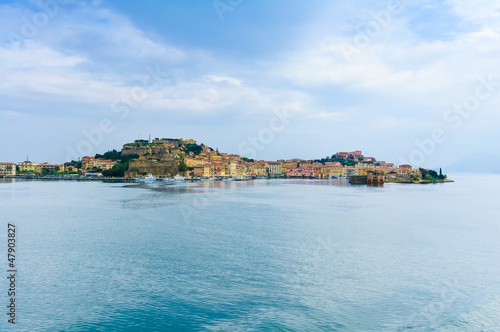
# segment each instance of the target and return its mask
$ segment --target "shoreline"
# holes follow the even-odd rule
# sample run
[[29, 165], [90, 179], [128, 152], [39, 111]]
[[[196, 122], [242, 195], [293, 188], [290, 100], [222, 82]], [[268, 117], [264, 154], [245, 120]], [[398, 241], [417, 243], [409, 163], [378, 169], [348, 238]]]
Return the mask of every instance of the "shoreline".
[[451, 183], [455, 182], [454, 180], [446, 179], [442, 180], [429, 180], [411, 181], [413, 180], [405, 181], [385, 181], [385, 183], [407, 184], [426, 184], [445, 183]]
[[[91, 181], [114, 182], [134, 183], [138, 183], [135, 178], [125, 177], [100, 177], [76, 176], [33, 176], [29, 177], [17, 175], [6, 176], [0, 177], [0, 179], [14, 179], [27, 180], [50, 181], [69, 181], [86, 182]], [[271, 180], [280, 179], [285, 180], [348, 180], [348, 178], [336, 178], [334, 179], [330, 178], [286, 177], [270, 177], [268, 178], [255, 178], [236, 180], [235, 181]], [[425, 184], [448, 183], [456, 182], [454, 180], [446, 179], [444, 180], [426, 180], [414, 181], [410, 180], [406, 181], [384, 181], [384, 183], [407, 184]], [[226, 179], [210, 178], [206, 178], [202, 179], [198, 178], [187, 178], [182, 182], [207, 181], [223, 181]], [[163, 182], [161, 181], [153, 181], [156, 182]]]

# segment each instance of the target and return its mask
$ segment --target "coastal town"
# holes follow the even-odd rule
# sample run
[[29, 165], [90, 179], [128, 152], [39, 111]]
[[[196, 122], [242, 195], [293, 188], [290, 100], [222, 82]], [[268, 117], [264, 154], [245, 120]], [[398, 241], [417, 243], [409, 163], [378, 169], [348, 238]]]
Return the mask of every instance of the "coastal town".
[[40, 163], [27, 160], [16, 164], [12, 162], [0, 162], [0, 177], [31, 177], [72, 178], [141, 180], [149, 179], [165, 181], [171, 179], [203, 180], [207, 179], [220, 180], [247, 180], [265, 178], [304, 178], [317, 179], [350, 178], [352, 183], [369, 184], [381, 184], [385, 182], [415, 183], [448, 182], [446, 175], [436, 171], [413, 167], [407, 164], [398, 165], [363, 155], [362, 151], [338, 152], [329, 157], [314, 160], [294, 159], [273, 161], [255, 160], [235, 154], [224, 153], [191, 139], [156, 138], [152, 140], [138, 140], [123, 145], [121, 151], [114, 150], [92, 156], [85, 156], [80, 159], [60, 164]]

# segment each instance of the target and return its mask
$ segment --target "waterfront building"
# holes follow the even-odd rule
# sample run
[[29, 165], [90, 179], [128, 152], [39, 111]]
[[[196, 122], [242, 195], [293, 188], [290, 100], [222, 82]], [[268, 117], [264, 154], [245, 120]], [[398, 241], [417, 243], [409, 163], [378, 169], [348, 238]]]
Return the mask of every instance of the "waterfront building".
[[115, 162], [111, 160], [96, 159], [95, 162], [95, 167], [96, 169], [107, 170], [111, 169], [114, 166]]
[[288, 168], [286, 173], [287, 177], [312, 177], [314, 174], [314, 170], [311, 168]]
[[333, 167], [328, 169], [328, 177], [339, 177], [344, 176], [344, 171], [342, 167]]
[[346, 177], [359, 175], [359, 169], [352, 166], [347, 166], [343, 168], [344, 172], [344, 176], [346, 176]]
[[217, 162], [213, 164], [214, 170], [214, 176], [217, 177], [225, 177], [226, 175], [226, 171], [225, 173], [226, 167], [226, 165], [220, 162]]
[[3, 176], [16, 175], [16, 165], [15, 163], [5, 162], [0, 162], [0, 176]]
[[386, 181], [388, 181], [392, 182], [397, 180], [397, 173], [394, 171], [390, 171], [392, 172], [387, 172], [384, 177]]
[[114, 162], [112, 160], [96, 159], [95, 157], [91, 156], [85, 156], [81, 158], [82, 165], [82, 169], [86, 170], [93, 169], [97, 169], [106, 170], [110, 169], [114, 166]]
[[260, 163], [254, 163], [248, 167], [248, 175], [253, 176], [259, 177], [260, 176], [267, 176], [267, 173], [265, 165], [261, 165]]
[[266, 164], [266, 168], [267, 172], [270, 177], [281, 177], [282, 175], [282, 167], [280, 162], [267, 162]]
[[203, 176], [206, 177], [210, 178], [214, 176], [214, 169], [213, 165], [212, 165], [208, 163], [203, 166]]
[[60, 164], [54, 164], [44, 163], [40, 163], [42, 164], [38, 164], [35, 169], [37, 173], [45, 173], [43, 172], [50, 173], [55, 173], [64, 171], [64, 166]]
[[235, 177], [237, 174], [237, 162], [233, 161], [232, 160], [229, 164], [229, 175], [233, 177]]
[[26, 162], [22, 162], [18, 163], [18, 165], [19, 171], [24, 172], [38, 172], [37, 169], [37, 167], [41, 164], [28, 161], [24, 161]]
[[397, 179], [402, 180], [410, 180], [411, 178], [411, 170], [408, 168], [401, 168], [397, 170]]
[[195, 166], [193, 169], [193, 176], [197, 177], [202, 176], [203, 176], [203, 166]]
[[82, 169], [87, 170], [92, 168], [93, 160], [94, 162], [94, 157], [92, 156], [85, 156], [81, 158], [82, 165]]

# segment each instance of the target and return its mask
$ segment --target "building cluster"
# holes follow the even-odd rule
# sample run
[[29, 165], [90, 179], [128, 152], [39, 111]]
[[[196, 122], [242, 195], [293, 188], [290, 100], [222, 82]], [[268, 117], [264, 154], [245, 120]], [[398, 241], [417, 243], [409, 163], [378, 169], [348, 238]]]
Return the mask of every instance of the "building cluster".
[[107, 160], [93, 157], [89, 156], [86, 156], [81, 159], [82, 165], [81, 169], [86, 171], [89, 170], [106, 170], [111, 169], [114, 165], [115, 162], [111, 160]]
[[77, 172], [83, 174], [89, 171], [100, 170], [104, 170], [112, 168], [114, 164], [114, 162], [110, 160], [104, 160], [86, 156], [81, 159], [82, 167], [79, 168], [75, 166], [68, 166], [61, 164], [40, 163], [28, 161], [20, 162], [16, 165], [15, 163], [5, 162], [0, 163], [0, 176], [10, 176], [19, 173], [47, 174], [64, 173], [70, 173]]
[[39, 163], [29, 161], [25, 161], [17, 164], [13, 163], [3, 163], [5, 162], [0, 163], [0, 175], [16, 175], [17, 171], [22, 172], [41, 173], [39, 174], [48, 173], [55, 173], [64, 171], [64, 165], [59, 164]]
[[[384, 161], [378, 161], [372, 157], [364, 157], [361, 151], [347, 152], [340, 152], [334, 155], [334, 159], [339, 161], [321, 162], [315, 162], [311, 160], [296, 159], [273, 161], [255, 161], [246, 159], [238, 155], [221, 153], [207, 148], [197, 155], [191, 154], [184, 156], [184, 162], [192, 171], [189, 175], [195, 177], [236, 177], [240, 176], [255, 177], [267, 177], [276, 178], [280, 177], [295, 178], [319, 178], [348, 177], [358, 175], [366, 175], [370, 171], [377, 171], [389, 174], [394, 175], [394, 179], [404, 179], [421, 176], [419, 169], [413, 170], [410, 165], [401, 165], [399, 168], [392, 163], [388, 163]], [[351, 165], [345, 165], [344, 161], [352, 161]]]
[[[409, 180], [423, 178], [419, 169], [412, 169], [411, 165], [402, 165], [398, 167], [391, 163], [379, 161], [372, 157], [364, 157], [361, 151], [345, 152], [339, 152], [326, 160], [316, 161], [300, 159], [280, 160], [276, 161], [252, 160], [236, 154], [222, 153], [203, 145], [197, 145], [196, 141], [191, 139], [183, 139], [157, 138], [152, 141], [148, 140], [139, 140], [123, 145], [121, 156], [128, 160], [128, 168], [124, 173], [124, 177], [135, 177], [150, 174], [157, 177], [169, 177], [180, 173], [185, 176], [194, 178], [249, 177], [256, 178], [260, 177], [279, 178], [320, 178], [347, 177], [359, 175], [366, 175], [370, 172], [382, 173], [387, 181]], [[16, 164], [12, 163], [0, 163], [0, 176], [14, 175], [18, 172], [48, 173], [67, 172], [77, 172], [81, 174], [100, 172], [112, 169], [117, 162], [107, 159], [86, 156], [81, 159], [81, 166], [38, 163], [27, 161]]]

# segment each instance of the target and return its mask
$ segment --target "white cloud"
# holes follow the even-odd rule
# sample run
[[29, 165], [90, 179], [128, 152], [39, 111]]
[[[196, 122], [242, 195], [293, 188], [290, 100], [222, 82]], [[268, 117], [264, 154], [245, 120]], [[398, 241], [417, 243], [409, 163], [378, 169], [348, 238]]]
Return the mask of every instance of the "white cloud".
[[208, 78], [215, 82], [227, 82], [232, 85], [236, 86], [240, 86], [241, 84], [241, 80], [232, 77], [224, 76], [212, 75], [208, 75]]
[[[379, 95], [381, 99], [405, 95], [410, 104], [443, 105], [443, 101], [461, 97], [481, 76], [500, 72], [500, 64], [496, 59], [495, 54], [500, 54], [500, 34], [494, 29], [485, 29], [458, 34], [455, 39], [448, 41], [428, 41], [417, 38], [409, 29], [404, 20], [393, 20], [388, 36], [380, 39], [374, 38], [369, 46], [359, 49], [359, 54], [354, 55], [351, 61], [347, 61], [340, 47], [343, 43], [353, 44], [351, 37], [344, 37], [334, 33], [323, 32], [323, 37], [320, 41], [301, 48], [288, 54], [283, 64], [276, 67], [276, 75], [283, 75], [295, 83], [308, 89], [330, 86], [334, 89], [338, 87], [359, 92], [360, 96], [367, 93]], [[316, 41], [318, 30], [313, 29]], [[400, 39], [406, 35], [412, 38]]]
[[[142, 88], [142, 81], [147, 72], [146, 67], [159, 67], [169, 75], [167, 83], [147, 92], [147, 97], [138, 104], [141, 111], [164, 112], [180, 110], [197, 113], [210, 113], [225, 112], [229, 109], [240, 112], [269, 112], [280, 103], [291, 102], [301, 105], [305, 96], [293, 91], [283, 91], [242, 85], [241, 79], [228, 75], [207, 74], [204, 70], [210, 71], [211, 64], [215, 61], [198, 50], [182, 50], [151, 39], [131, 24], [129, 20], [93, 2], [92, 4], [82, 3], [66, 12], [51, 22], [34, 39], [26, 39], [21, 45], [0, 45], [0, 69], [4, 77], [0, 84], [0, 95], [17, 96], [39, 101], [40, 110], [28, 110], [28, 112], [42, 112], [43, 102], [47, 103], [45, 107], [62, 102], [79, 103], [81, 107], [87, 107], [89, 116], [109, 110], [112, 103], [121, 96], [130, 94], [133, 88]], [[5, 7], [1, 10], [8, 10], [11, 15], [30, 17], [25, 7]], [[193, 61], [198, 64], [196, 69], [192, 68]]]
[[446, 0], [445, 3], [452, 7], [453, 12], [459, 16], [464, 20], [469, 21], [483, 25], [495, 25], [498, 29], [499, 25], [500, 27], [498, 19], [500, 18], [500, 3], [496, 0], [477, 0], [473, 1], [461, 0]]

